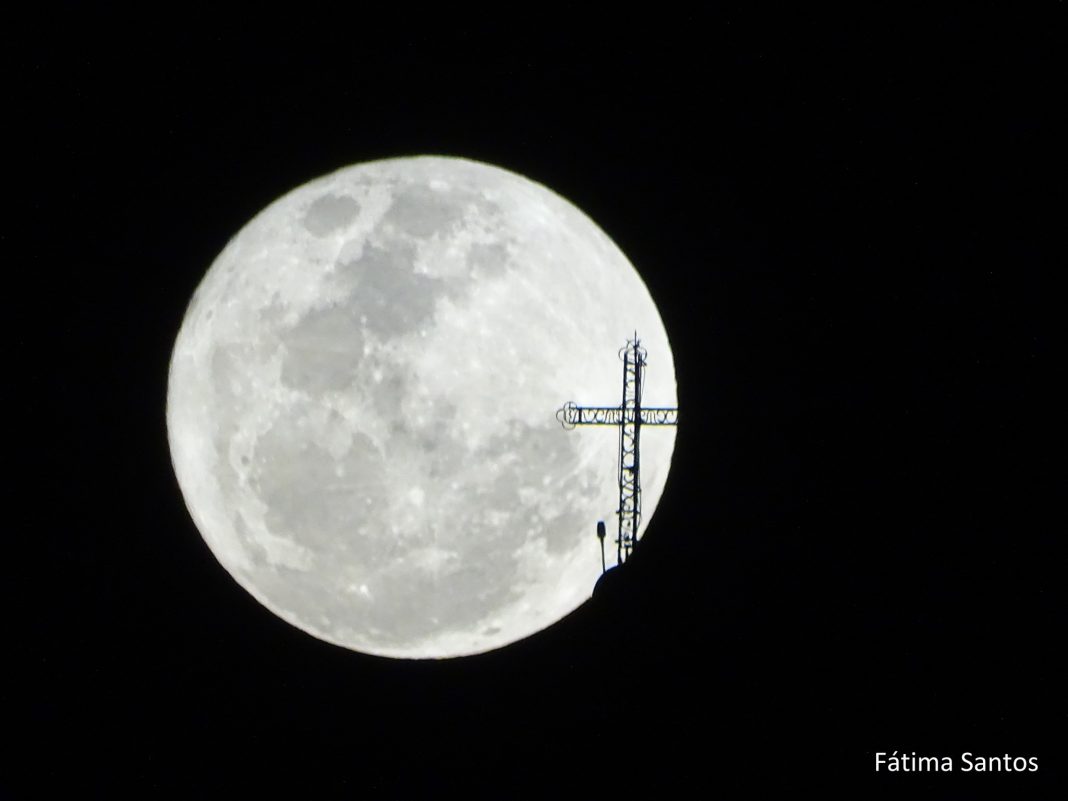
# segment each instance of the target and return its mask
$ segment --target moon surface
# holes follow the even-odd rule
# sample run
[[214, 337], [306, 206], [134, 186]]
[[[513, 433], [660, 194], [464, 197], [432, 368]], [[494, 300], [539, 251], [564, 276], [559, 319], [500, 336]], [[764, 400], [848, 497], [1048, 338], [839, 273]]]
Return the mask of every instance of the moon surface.
[[[674, 366], [666, 332], [645, 284], [620, 249], [578, 208], [540, 184], [498, 167], [456, 158], [413, 157], [357, 164], [301, 185], [265, 208], [225, 246], [193, 295], [173, 348], [167, 391], [167, 430], [173, 466], [189, 512], [212, 553], [237, 582], [276, 615], [316, 637], [359, 652], [398, 658], [445, 658], [485, 652], [529, 636], [563, 617], [589, 598], [602, 569], [595, 522], [604, 519], [614, 534], [617, 487], [618, 429], [607, 426], [562, 430], [554, 413], [567, 400], [612, 407], [622, 396], [620, 349], [636, 329], [648, 351], [644, 404], [676, 405]], [[651, 517], [668, 476], [675, 430], [647, 430], [642, 439], [643, 527]]]

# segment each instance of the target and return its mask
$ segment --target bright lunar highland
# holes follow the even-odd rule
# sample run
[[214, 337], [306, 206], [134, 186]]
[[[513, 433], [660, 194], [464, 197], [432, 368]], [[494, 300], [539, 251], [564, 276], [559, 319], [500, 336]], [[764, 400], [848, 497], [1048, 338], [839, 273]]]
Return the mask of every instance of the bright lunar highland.
[[[540, 184], [497, 167], [456, 158], [416, 157], [357, 164], [309, 182], [266, 207], [225, 246], [192, 297], [174, 347], [168, 380], [167, 427], [173, 466], [191, 516], [214, 555], [239, 584], [276, 615], [316, 637], [361, 652], [398, 658], [440, 658], [474, 654], [501, 647], [547, 627], [587, 600], [602, 570], [595, 523], [603, 518], [614, 536], [619, 438], [616, 427], [562, 429], [554, 413], [567, 401], [603, 406], [619, 405], [623, 394], [620, 349], [636, 330], [648, 352], [644, 404], [674, 407], [676, 386], [670, 346], [654, 302], [634, 267], [605, 233], [576, 207]], [[650, 519], [664, 487], [674, 444], [675, 428], [648, 429], [642, 439], [643, 526]]]

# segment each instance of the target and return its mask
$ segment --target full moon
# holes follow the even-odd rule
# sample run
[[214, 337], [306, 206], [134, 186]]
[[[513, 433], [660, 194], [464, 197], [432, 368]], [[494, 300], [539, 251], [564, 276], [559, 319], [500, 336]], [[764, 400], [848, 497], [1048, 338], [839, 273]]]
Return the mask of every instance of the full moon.
[[[448, 658], [493, 650], [542, 630], [585, 602], [602, 571], [596, 521], [615, 529], [619, 436], [616, 427], [563, 430], [554, 413], [566, 402], [617, 407], [623, 394], [620, 349], [636, 330], [648, 352], [643, 403], [674, 407], [676, 388], [670, 344], [658, 311], [638, 272], [605, 233], [576, 207], [544, 186], [504, 169], [458, 158], [412, 157], [357, 164], [310, 181], [267, 206], [225, 246], [194, 293], [174, 344], [167, 387], [167, 433], [174, 470], [193, 522], [224, 569], [268, 610], [313, 636], [359, 652], [397, 658]], [[642, 439], [643, 531], [665, 486], [674, 444], [674, 427], [647, 431]]]

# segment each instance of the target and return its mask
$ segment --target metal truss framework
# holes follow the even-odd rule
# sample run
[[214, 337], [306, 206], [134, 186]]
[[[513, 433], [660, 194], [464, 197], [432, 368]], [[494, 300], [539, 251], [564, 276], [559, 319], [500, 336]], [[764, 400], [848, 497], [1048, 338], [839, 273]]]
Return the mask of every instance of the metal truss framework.
[[[624, 363], [622, 403], [614, 407], [584, 407], [572, 402], [566, 403], [557, 413], [557, 418], [566, 430], [582, 425], [618, 426], [620, 439], [618, 471], [619, 492], [617, 548], [617, 563], [622, 565], [630, 555], [638, 540], [638, 531], [641, 519], [640, 458], [640, 433], [643, 426], [676, 426], [678, 421], [678, 409], [670, 407], [642, 407], [642, 392], [647, 353], [636, 335], [618, 352]], [[598, 536], [602, 538], [602, 563], [603, 559], [603, 526], [598, 527]]]

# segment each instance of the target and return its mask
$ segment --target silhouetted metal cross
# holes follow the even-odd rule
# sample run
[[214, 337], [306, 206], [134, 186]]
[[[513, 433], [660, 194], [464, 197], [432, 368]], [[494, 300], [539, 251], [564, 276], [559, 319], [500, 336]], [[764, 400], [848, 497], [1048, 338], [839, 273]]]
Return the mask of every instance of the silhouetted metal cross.
[[[557, 417], [566, 430], [581, 425], [618, 426], [620, 431], [618, 532], [617, 537], [617, 565], [626, 561], [637, 542], [641, 513], [640, 486], [640, 433], [643, 426], [676, 426], [678, 421], [678, 407], [642, 407], [643, 377], [647, 355], [636, 334], [619, 352], [624, 364], [622, 404], [612, 407], [584, 407], [570, 401], [557, 411]], [[602, 567], [604, 571], [604, 524], [599, 522], [596, 534], [601, 541]]]

